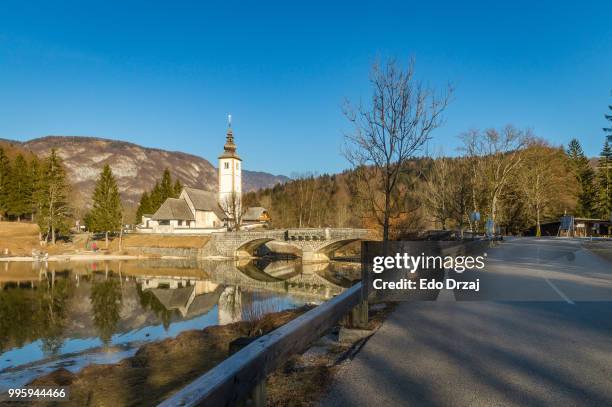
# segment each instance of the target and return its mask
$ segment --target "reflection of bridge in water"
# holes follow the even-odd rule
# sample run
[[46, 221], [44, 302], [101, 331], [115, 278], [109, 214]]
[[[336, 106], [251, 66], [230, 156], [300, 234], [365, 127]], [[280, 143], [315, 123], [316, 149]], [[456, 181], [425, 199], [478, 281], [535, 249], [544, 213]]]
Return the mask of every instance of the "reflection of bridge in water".
[[220, 325], [241, 320], [243, 316], [243, 302], [242, 291], [250, 289], [266, 292], [288, 294], [293, 296], [318, 302], [327, 300], [343, 291], [348, 282], [325, 272], [330, 265], [329, 263], [305, 264], [294, 262], [272, 262], [259, 269], [254, 262], [245, 260], [240, 262], [205, 262], [206, 276], [172, 276], [140, 275], [136, 279], [141, 285], [143, 291], [150, 291], [166, 309], [178, 311], [184, 317], [194, 313], [200, 314], [213, 308], [217, 303]]
[[317, 301], [326, 300], [342, 292], [344, 287], [320, 275], [330, 264], [301, 264], [294, 262], [273, 262], [260, 269], [252, 260], [242, 262], [215, 262], [206, 265], [206, 277], [190, 276], [138, 276], [136, 280], [141, 283], [142, 290], [151, 292], [167, 310], [177, 310], [184, 318], [193, 313], [201, 314], [218, 305], [218, 316], [220, 325], [243, 319], [243, 303], [242, 290], [253, 289], [268, 292], [288, 294]]
[[160, 287], [176, 289], [200, 283], [202, 292], [209, 292], [214, 289], [216, 285], [239, 286], [243, 288], [254, 288], [272, 292], [288, 293], [320, 300], [326, 300], [342, 292], [347, 282], [339, 278], [335, 279], [324, 273], [331, 265], [326, 263], [301, 264], [297, 262], [272, 262], [263, 269], [257, 267], [256, 263], [248, 260], [233, 262], [196, 262], [206, 271], [205, 276], [152, 276], [144, 275], [137, 277], [138, 281], [143, 281], [143, 289]]

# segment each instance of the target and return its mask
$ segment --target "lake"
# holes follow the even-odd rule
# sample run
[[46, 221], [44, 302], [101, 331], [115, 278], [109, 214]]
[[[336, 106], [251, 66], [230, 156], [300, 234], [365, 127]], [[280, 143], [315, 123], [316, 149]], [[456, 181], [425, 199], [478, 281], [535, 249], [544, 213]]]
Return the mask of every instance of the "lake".
[[92, 363], [114, 363], [131, 356], [145, 343], [176, 336], [183, 331], [259, 318], [267, 313], [298, 307], [305, 304], [318, 304], [342, 292], [359, 274], [354, 265], [337, 263], [303, 264], [298, 261], [211, 261], [191, 259], [181, 260], [158, 259], [133, 261], [69, 262], [32, 263], [28, 262], [0, 263], [0, 393], [10, 387], [22, 386], [37, 377], [62, 367], [75, 372]]

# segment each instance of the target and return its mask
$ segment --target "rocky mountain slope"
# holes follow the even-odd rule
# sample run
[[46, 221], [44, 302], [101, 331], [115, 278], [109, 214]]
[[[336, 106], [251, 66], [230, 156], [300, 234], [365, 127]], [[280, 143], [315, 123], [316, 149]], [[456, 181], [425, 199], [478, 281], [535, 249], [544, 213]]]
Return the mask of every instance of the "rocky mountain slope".
[[[22, 142], [5, 140], [5, 144], [31, 151], [39, 157], [45, 157], [53, 147], [63, 159], [79, 205], [87, 202], [92, 193], [95, 182], [103, 166], [109, 163], [117, 180], [122, 197], [129, 206], [137, 204], [143, 191], [151, 189], [156, 181], [160, 179], [164, 169], [169, 168], [174, 179], [178, 178], [184, 185], [214, 191], [217, 187], [217, 170], [209, 161], [197, 156], [181, 152], [149, 148], [127, 142], [97, 138], [85, 137], [49, 136]], [[245, 171], [243, 173], [243, 191], [250, 191], [271, 186], [289, 179], [284, 176], [278, 176], [263, 172]]]

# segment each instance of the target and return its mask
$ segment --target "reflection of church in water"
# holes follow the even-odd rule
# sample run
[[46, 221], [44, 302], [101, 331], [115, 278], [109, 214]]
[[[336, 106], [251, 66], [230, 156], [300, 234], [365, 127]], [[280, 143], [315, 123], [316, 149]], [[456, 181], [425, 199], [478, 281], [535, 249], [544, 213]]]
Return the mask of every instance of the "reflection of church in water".
[[242, 293], [239, 287], [233, 286], [226, 286], [207, 280], [195, 280], [191, 278], [169, 277], [154, 277], [141, 280], [142, 290], [151, 292], [164, 307], [167, 311], [177, 311], [183, 319], [189, 319], [209, 312], [218, 305], [218, 323], [221, 325], [242, 321]]

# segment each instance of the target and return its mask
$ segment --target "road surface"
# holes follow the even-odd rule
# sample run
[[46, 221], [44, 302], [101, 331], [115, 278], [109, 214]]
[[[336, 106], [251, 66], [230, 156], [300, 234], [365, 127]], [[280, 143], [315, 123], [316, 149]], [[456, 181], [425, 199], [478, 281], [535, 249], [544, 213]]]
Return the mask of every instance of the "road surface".
[[[584, 248], [581, 242], [573, 240], [520, 238], [511, 240], [487, 251], [488, 259], [485, 271], [479, 273], [481, 293], [442, 291], [436, 301], [402, 302], [356, 357], [336, 374], [330, 391], [320, 402], [321, 406], [553, 406], [612, 406], [612, 264]], [[463, 279], [476, 278], [466, 273]]]

